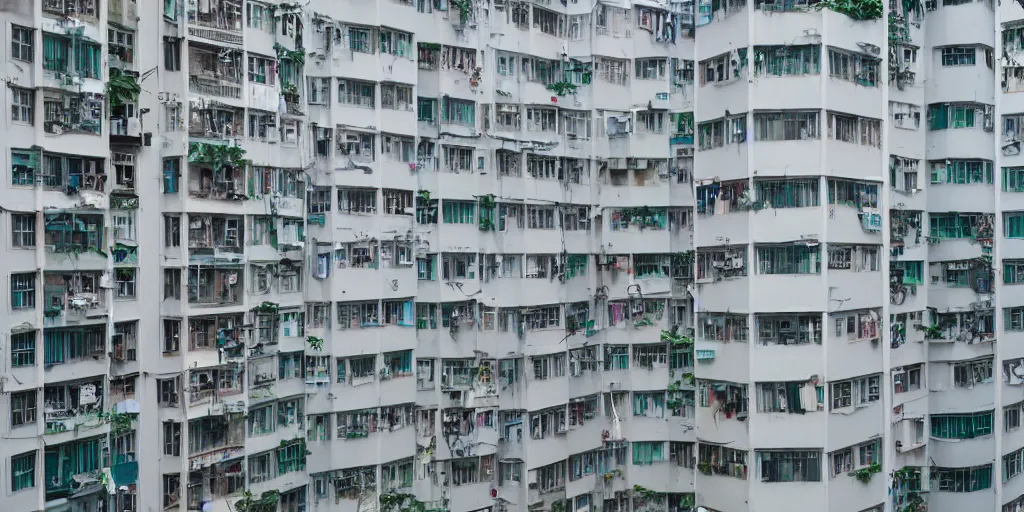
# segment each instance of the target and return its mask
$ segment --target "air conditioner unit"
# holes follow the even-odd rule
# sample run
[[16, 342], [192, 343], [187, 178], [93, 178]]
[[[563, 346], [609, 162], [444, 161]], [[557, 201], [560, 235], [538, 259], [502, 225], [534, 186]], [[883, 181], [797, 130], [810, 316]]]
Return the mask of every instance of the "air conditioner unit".
[[676, 148], [676, 158], [685, 157], [693, 157], [693, 147], [689, 148]]

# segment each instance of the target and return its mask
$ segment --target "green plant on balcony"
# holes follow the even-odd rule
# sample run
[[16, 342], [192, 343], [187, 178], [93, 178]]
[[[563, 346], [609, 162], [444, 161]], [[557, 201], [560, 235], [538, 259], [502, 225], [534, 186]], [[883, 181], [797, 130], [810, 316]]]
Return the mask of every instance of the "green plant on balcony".
[[695, 495], [691, 493], [681, 495], [680, 500], [679, 507], [681, 511], [688, 511], [693, 509], [695, 505]]
[[393, 491], [379, 495], [380, 512], [424, 512], [426, 509], [424, 502], [417, 500], [415, 495], [404, 493], [398, 493]]
[[884, 11], [882, 0], [824, 0], [815, 6], [818, 9], [828, 9], [841, 14], [845, 15], [854, 20], [862, 21], [878, 19], [882, 17]]
[[848, 475], [855, 478], [862, 483], [868, 483], [874, 474], [881, 472], [881, 466], [876, 462], [869, 466], [849, 472]]
[[287, 103], [297, 103], [300, 97], [298, 89], [296, 85], [292, 83], [284, 83], [281, 88], [281, 93]]
[[109, 79], [106, 85], [106, 93], [112, 107], [119, 106], [136, 101], [141, 91], [141, 87], [133, 75], [123, 73], [120, 69], [114, 68], [110, 68]]
[[199, 142], [192, 142], [189, 146], [189, 150], [188, 159], [189, 163], [202, 164], [212, 166], [214, 170], [218, 170], [224, 167], [243, 167], [251, 164], [251, 161], [245, 158], [246, 151], [239, 146], [231, 146], [223, 144], [214, 144]]
[[712, 475], [712, 467], [710, 463], [706, 461], [700, 461], [697, 465], [698, 471], [705, 475]]
[[300, 68], [304, 65], [306, 54], [303, 47], [298, 48], [295, 50], [287, 50], [284, 46], [279, 43], [275, 43], [273, 47], [279, 60], [288, 60], [293, 62], [296, 66]]
[[417, 198], [422, 201], [425, 202], [429, 202], [431, 199], [431, 195], [429, 191], [430, 190], [426, 190], [422, 189], [417, 191]]
[[916, 329], [924, 332], [925, 339], [931, 340], [942, 339], [942, 332], [940, 327], [936, 324], [926, 326], [918, 323], [915, 327]]
[[553, 92], [560, 97], [565, 96], [568, 94], [574, 94], [578, 91], [578, 86], [569, 82], [565, 81], [555, 82], [547, 85], [547, 89]]
[[264, 492], [259, 499], [253, 497], [252, 491], [246, 490], [243, 494], [243, 498], [235, 503], [235, 511], [240, 512], [276, 512], [279, 499], [279, 491], [273, 490]]
[[647, 500], [656, 499], [663, 494], [638, 485], [634, 485], [632, 490], [634, 497], [641, 498]]
[[680, 334], [674, 330], [661, 330], [660, 340], [675, 346], [683, 346], [692, 344], [693, 342], [692, 338]]
[[253, 309], [258, 313], [269, 314], [274, 314], [278, 313], [279, 309], [279, 305], [277, 303], [265, 301], [260, 304]]
[[324, 344], [324, 340], [321, 338], [313, 336], [307, 336], [307, 342], [312, 350], [319, 351], [323, 350]]

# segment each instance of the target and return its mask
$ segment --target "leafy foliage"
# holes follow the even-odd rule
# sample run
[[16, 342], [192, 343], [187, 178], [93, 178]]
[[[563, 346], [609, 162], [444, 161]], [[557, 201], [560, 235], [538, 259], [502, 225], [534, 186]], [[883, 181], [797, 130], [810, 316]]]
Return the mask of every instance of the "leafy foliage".
[[826, 8], [833, 11], [847, 16], [855, 20], [862, 21], [878, 19], [882, 17], [884, 10], [882, 0], [824, 0], [817, 5], [818, 9]]
[[109, 79], [106, 85], [107, 93], [111, 106], [119, 106], [137, 100], [141, 91], [141, 87], [134, 76], [123, 73], [120, 69], [114, 68], [110, 68]]
[[547, 89], [553, 92], [559, 96], [565, 96], [568, 94], [574, 94], [578, 91], [578, 86], [569, 82], [555, 82], [547, 86]]
[[238, 146], [231, 146], [223, 144], [212, 144], [197, 142], [192, 142], [189, 147], [188, 162], [198, 164], [206, 164], [218, 170], [224, 167], [242, 167], [252, 164], [250, 160], [244, 158], [246, 151]]

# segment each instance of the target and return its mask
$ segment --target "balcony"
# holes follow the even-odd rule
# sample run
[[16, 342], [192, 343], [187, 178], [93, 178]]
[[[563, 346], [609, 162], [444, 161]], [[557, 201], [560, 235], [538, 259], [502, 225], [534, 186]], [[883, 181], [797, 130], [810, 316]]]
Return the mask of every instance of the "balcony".
[[106, 313], [105, 292], [99, 287], [102, 280], [102, 272], [44, 272], [44, 326], [49, 327], [59, 327], [72, 323], [78, 323], [90, 319], [102, 319]]
[[189, 304], [207, 306], [225, 306], [241, 304], [243, 296], [244, 265], [222, 265], [213, 268], [193, 265], [189, 267]]
[[73, 256], [77, 256], [87, 252], [93, 252], [106, 256], [103, 250], [104, 242], [103, 237], [104, 227], [102, 214], [59, 213], [61, 214], [47, 214], [45, 221], [45, 244], [48, 252]]
[[189, 474], [189, 481], [187, 491], [188, 510], [203, 510], [203, 504], [211, 502], [217, 499], [237, 494], [244, 490], [245, 484], [244, 460], [242, 458], [243, 452], [240, 451], [236, 454], [231, 455], [234, 460], [214, 463], [208, 467], [194, 468]]
[[135, 115], [135, 111], [134, 106], [119, 105], [111, 107], [109, 121], [109, 132], [111, 144], [116, 144], [133, 146], [137, 147], [142, 145], [143, 141], [141, 119]]
[[45, 433], [49, 435], [67, 432], [76, 432], [83, 426], [99, 427], [104, 423], [99, 416], [103, 409], [103, 397], [104, 391], [102, 378], [92, 379], [48, 385], [44, 387], [44, 415], [46, 423]]
[[69, 498], [76, 494], [81, 494], [84, 489], [94, 485], [99, 488], [101, 470], [104, 463], [103, 451], [101, 447], [103, 436], [80, 440], [45, 448], [45, 476], [46, 500], [54, 500], [62, 498]]
[[[100, 135], [102, 131], [104, 99], [102, 94], [85, 92], [75, 93], [57, 90], [49, 90], [44, 93], [44, 132], [51, 135], [77, 134]], [[64, 77], [61, 86], [73, 86], [76, 84], [67, 82], [76, 80]]]
[[204, 45], [190, 44], [189, 49], [189, 91], [198, 94], [233, 99], [241, 99], [243, 71], [242, 55], [240, 51]]
[[244, 322], [244, 314], [232, 314], [228, 315], [215, 315], [189, 318], [189, 350], [208, 350], [231, 349], [242, 343], [242, 326]]
[[188, 427], [188, 440], [189, 466], [192, 471], [204, 468], [221, 461], [228, 460], [243, 454], [245, 438], [245, 418], [239, 414], [232, 415], [208, 416], [190, 421]]
[[191, 215], [189, 219], [188, 242], [190, 263], [199, 265], [222, 264], [237, 264], [243, 262], [243, 251], [244, 230], [242, 218], [233, 216], [201, 215]]
[[229, 403], [228, 408], [233, 410], [235, 401], [241, 398], [232, 399], [228, 397], [235, 397], [243, 392], [241, 370], [233, 367], [220, 367], [218, 368], [194, 369], [190, 371], [190, 382], [188, 392], [190, 405], [210, 403]]
[[223, 43], [241, 45], [243, 41], [242, 34], [243, 27], [242, 6], [242, 0], [209, 0], [208, 2], [190, 3], [187, 13], [189, 29], [189, 35]]

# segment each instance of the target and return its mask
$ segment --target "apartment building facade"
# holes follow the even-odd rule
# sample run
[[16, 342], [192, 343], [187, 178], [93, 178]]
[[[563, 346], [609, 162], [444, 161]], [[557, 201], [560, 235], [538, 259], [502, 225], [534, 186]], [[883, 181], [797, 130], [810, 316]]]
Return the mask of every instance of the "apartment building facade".
[[4, 274], [0, 280], [0, 501], [5, 509], [83, 512], [182, 510], [259, 512], [340, 511], [824, 511], [1022, 510], [1024, 354], [1012, 341], [1024, 328], [1024, 297], [1013, 296], [1024, 257], [1014, 251], [1024, 225], [1015, 197], [1024, 187], [1019, 145], [1023, 112], [1015, 103], [1024, 46], [1024, 7], [1013, 2], [883, 2], [398, 0], [285, 2], [240, 0], [1, 0], [7, 92], [0, 221]]

